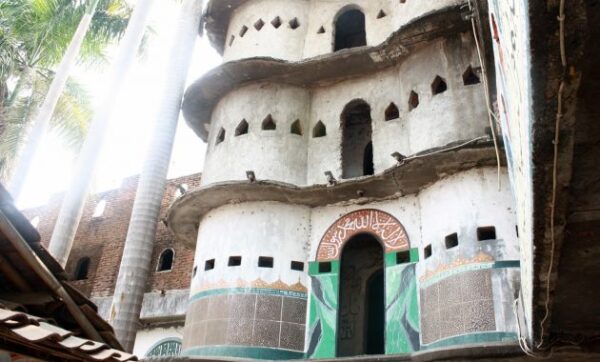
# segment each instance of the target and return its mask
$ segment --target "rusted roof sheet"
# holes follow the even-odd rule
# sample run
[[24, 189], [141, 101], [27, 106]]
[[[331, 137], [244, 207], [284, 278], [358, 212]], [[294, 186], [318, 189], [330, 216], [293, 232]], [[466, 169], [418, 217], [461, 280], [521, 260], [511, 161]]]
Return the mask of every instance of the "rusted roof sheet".
[[68, 354], [72, 356], [74, 360], [119, 362], [128, 361], [137, 361], [137, 356], [114, 349], [105, 344], [74, 336], [72, 332], [46, 322], [44, 319], [20, 312], [7, 309], [2, 305], [0, 305], [0, 338], [9, 340], [15, 343], [27, 345], [33, 344], [41, 349], [52, 352], [53, 351], [62, 355]]

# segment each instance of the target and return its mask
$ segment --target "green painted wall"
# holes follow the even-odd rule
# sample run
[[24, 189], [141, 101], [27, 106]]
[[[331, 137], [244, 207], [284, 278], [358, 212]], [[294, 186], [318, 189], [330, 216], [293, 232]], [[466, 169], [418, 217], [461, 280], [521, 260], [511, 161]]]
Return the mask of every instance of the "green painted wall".
[[319, 273], [319, 262], [312, 262], [308, 265], [312, 283], [311, 288], [309, 308], [309, 338], [307, 352], [308, 358], [331, 358], [336, 356], [338, 295], [339, 297], [339, 261], [331, 261], [331, 272], [323, 273]]
[[388, 265], [385, 272], [386, 294], [386, 354], [400, 354], [413, 352], [419, 350], [420, 346], [420, 337], [419, 308], [417, 296], [417, 290], [415, 274], [416, 263], [405, 263], [407, 264]]

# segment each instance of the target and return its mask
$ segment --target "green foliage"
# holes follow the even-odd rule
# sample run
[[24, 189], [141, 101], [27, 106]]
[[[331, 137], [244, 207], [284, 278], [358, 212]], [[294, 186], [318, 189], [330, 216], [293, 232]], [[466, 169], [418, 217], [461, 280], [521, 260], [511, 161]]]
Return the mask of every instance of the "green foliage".
[[[98, 1], [91, 23], [80, 52], [80, 61], [85, 65], [103, 64], [108, 46], [122, 36], [126, 28], [132, 11], [123, 0], [0, 0], [0, 179], [4, 179], [15, 161], [16, 154], [23, 143], [29, 125], [44, 97], [53, 77], [53, 68], [59, 64], [83, 15], [92, 10]], [[51, 121], [52, 130], [60, 135], [67, 146], [76, 148], [81, 144], [91, 117], [90, 102], [84, 89], [71, 80], [62, 96]]]
[[[33, 90], [31, 96], [18, 98], [12, 106], [5, 109], [2, 115], [3, 124], [0, 130], [0, 180], [6, 180], [15, 164], [19, 147], [24, 141], [30, 125], [31, 113], [40, 106], [51, 83], [51, 78], [38, 75], [32, 79]], [[59, 100], [50, 124], [53, 132], [61, 138], [65, 145], [73, 149], [79, 149], [86, 135], [89, 121], [92, 116], [92, 112], [89, 102], [88, 94], [82, 86], [73, 81], [68, 81], [64, 91]]]

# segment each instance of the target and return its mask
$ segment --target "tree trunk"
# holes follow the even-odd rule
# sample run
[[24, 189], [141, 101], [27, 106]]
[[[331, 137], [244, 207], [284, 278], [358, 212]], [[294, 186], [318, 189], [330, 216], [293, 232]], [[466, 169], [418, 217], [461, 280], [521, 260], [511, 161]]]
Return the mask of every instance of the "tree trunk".
[[123, 38], [119, 46], [118, 53], [112, 67], [109, 86], [100, 105], [97, 109], [79, 156], [75, 173], [64, 199], [61, 208], [49, 246], [49, 251], [59, 262], [62, 266], [66, 264], [89, 190], [91, 185], [98, 158], [104, 142], [113, 108], [118, 98], [128, 71], [136, 56], [154, 0], [138, 0]]
[[43, 103], [37, 112], [35, 120], [32, 124], [27, 126], [28, 130], [25, 135], [26, 142], [21, 152], [17, 166], [14, 171], [8, 189], [16, 203], [18, 202], [22, 189], [32, 162], [35, 157], [39, 144], [46, 133], [57, 103], [63, 91], [70, 74], [75, 65], [82, 44], [89, 27], [99, 1], [100, 0], [91, 0], [88, 8], [80, 21], [76, 30], [56, 72], [50, 87]]
[[176, 131], [186, 79], [202, 12], [202, 0], [185, 0], [180, 10], [178, 26], [170, 53], [171, 56], [164, 73], [169, 75], [166, 86], [161, 89], [163, 95], [158, 112], [152, 138], [145, 159], [134, 204], [110, 313], [109, 321], [115, 330], [117, 337], [127, 351], [132, 351], [139, 322], [139, 317], [148, 275], [150, 269], [156, 229], [166, 184], [166, 178], [169, 166], [174, 138]]

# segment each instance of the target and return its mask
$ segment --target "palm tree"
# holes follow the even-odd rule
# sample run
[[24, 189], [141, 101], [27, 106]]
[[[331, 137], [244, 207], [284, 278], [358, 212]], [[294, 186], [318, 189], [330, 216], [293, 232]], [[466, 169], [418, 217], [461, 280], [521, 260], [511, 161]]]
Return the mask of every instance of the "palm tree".
[[20, 139], [27, 139], [18, 164], [12, 175], [9, 190], [15, 200], [18, 200], [30, 166], [33, 160], [42, 137], [46, 134], [50, 120], [53, 114], [61, 94], [74, 67], [83, 42], [84, 38], [88, 31], [99, 0], [90, 0], [66, 51], [63, 57], [45, 98], [41, 106], [38, 110], [34, 122], [29, 128], [31, 129], [26, 136]]
[[150, 267], [156, 228], [162, 200], [165, 190], [166, 180], [181, 104], [187, 74], [196, 38], [202, 11], [202, 0], [185, 0], [180, 10], [178, 26], [170, 53], [171, 57], [164, 73], [170, 75], [164, 90], [155, 124], [152, 138], [145, 159], [134, 204], [112, 304], [109, 321], [115, 330], [117, 337], [126, 350], [132, 350], [136, 335], [146, 282]]
[[[12, 162], [17, 159], [17, 153], [26, 135], [29, 122], [29, 115], [32, 109], [36, 109], [44, 97], [49, 86], [50, 77], [37, 77], [34, 82], [31, 96], [20, 98], [10, 107], [5, 110], [3, 117], [3, 126], [0, 132], [0, 179], [8, 178], [8, 173], [12, 168]], [[59, 135], [64, 144], [71, 149], [79, 149], [87, 132], [88, 122], [92, 115], [88, 94], [85, 88], [71, 80], [66, 85], [65, 89], [57, 102], [54, 113], [49, 125], [55, 133]]]
[[128, 71], [136, 55], [144, 34], [149, 13], [155, 0], [138, 0], [118, 50], [112, 69], [107, 90], [99, 106], [96, 110], [87, 136], [79, 155], [74, 177], [71, 182], [62, 204], [49, 245], [49, 251], [63, 267], [66, 264], [82, 213], [84, 204], [91, 185], [98, 158], [107, 133], [109, 121], [115, 104], [118, 98]]
[[[5, 0], [0, 3], [0, 147], [4, 152], [0, 153], [0, 179], [7, 179], [20, 147], [28, 137], [34, 146], [49, 125], [54, 129], [59, 128], [61, 133], [69, 136], [68, 141], [74, 136], [81, 136], [87, 127], [88, 113], [89, 101], [84, 97], [68, 94], [60, 98], [70, 72], [79, 54], [81, 59], [92, 64], [104, 60], [104, 51], [109, 43], [123, 34], [131, 11], [123, 0], [90, 0], [84, 4], [77, 0]], [[81, 101], [78, 105], [73, 103], [68, 107], [60, 107], [63, 98]], [[28, 132], [31, 128], [31, 121], [36, 114], [38, 127], [34, 128], [37, 132]], [[11, 90], [7, 85], [9, 80], [16, 80], [16, 85]], [[60, 66], [56, 75], [52, 70], [60, 61]], [[35, 112], [45, 97], [42, 110]], [[17, 186], [21, 185], [22, 176], [18, 176], [19, 182], [12, 183]], [[30, 159], [20, 165], [29, 166]], [[76, 89], [71, 85], [66, 91]], [[58, 106], [57, 114], [52, 111]], [[33, 153], [28, 149], [25, 154]], [[44, 97], [49, 89], [49, 95]]]

